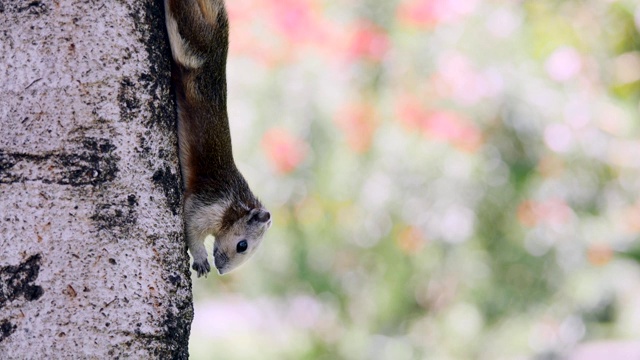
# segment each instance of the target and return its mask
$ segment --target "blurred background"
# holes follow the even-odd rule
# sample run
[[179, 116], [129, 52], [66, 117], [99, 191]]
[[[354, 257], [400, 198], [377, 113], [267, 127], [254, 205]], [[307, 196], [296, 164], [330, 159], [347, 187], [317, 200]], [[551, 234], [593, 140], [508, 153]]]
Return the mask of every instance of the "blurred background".
[[231, 27], [229, 67], [229, 110], [236, 161], [254, 190], [273, 213], [274, 223], [258, 253], [244, 267], [226, 276], [194, 280], [195, 314], [189, 347], [193, 359], [597, 359], [640, 359], [640, 300], [640, 6], [636, 0], [501, 0], [228, 0]]

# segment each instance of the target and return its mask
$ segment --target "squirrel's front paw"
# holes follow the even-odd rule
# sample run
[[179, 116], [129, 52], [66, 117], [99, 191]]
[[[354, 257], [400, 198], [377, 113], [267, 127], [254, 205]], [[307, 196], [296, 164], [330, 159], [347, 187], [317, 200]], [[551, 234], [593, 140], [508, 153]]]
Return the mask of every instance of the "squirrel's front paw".
[[198, 277], [205, 276], [210, 272], [210, 266], [207, 259], [204, 260], [199, 262], [194, 262], [192, 266], [193, 269], [196, 270]]

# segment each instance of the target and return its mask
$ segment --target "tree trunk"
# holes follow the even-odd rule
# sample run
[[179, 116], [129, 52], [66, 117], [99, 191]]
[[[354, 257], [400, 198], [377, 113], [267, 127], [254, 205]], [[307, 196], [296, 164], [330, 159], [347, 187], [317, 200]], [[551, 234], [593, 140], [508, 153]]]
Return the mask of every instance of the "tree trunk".
[[170, 59], [161, 0], [80, 1], [76, 0], [0, 0], [0, 252], [0, 359], [47, 358], [187, 358], [189, 331], [193, 313], [190, 274], [182, 226], [180, 177], [177, 163], [174, 101], [170, 92]]

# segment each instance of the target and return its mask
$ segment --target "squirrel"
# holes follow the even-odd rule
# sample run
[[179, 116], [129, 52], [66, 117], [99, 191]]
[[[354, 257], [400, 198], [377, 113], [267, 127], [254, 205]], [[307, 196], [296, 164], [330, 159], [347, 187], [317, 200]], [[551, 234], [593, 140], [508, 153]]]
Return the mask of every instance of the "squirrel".
[[223, 0], [165, 0], [165, 18], [173, 60], [172, 71], [172, 82], [175, 88], [178, 111], [178, 124], [179, 158], [185, 188], [184, 212], [187, 244], [194, 261], [192, 267], [199, 277], [210, 273], [210, 267], [204, 241], [207, 235], [213, 235], [215, 239], [213, 253], [214, 263], [220, 275], [227, 273], [241, 265], [256, 251], [272, 221], [270, 214], [252, 192], [234, 163], [227, 110], [226, 62], [228, 50], [229, 21]]

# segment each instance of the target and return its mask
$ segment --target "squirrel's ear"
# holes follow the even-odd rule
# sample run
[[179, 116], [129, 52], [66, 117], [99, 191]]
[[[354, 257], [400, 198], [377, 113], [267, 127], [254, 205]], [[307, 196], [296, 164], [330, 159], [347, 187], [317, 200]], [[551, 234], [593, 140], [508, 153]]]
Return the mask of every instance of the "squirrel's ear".
[[263, 209], [252, 209], [250, 213], [250, 221], [265, 222], [269, 221], [271, 217], [269, 212], [267, 210]]

